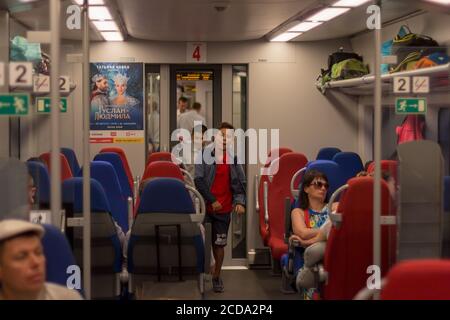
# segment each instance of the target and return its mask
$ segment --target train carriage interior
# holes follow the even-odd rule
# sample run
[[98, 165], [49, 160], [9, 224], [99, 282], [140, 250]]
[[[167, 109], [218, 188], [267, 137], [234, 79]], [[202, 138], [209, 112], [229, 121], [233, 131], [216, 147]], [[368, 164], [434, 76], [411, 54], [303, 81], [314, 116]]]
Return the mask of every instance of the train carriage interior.
[[[4, 0], [0, 2], [0, 299], [18, 299], [30, 287], [29, 299], [47, 298], [61, 294], [92, 300], [450, 300], [450, 0]], [[13, 290], [21, 272], [11, 272], [9, 252], [40, 235], [42, 251], [28, 251], [22, 268], [34, 268], [35, 276], [23, 279], [23, 291]]]

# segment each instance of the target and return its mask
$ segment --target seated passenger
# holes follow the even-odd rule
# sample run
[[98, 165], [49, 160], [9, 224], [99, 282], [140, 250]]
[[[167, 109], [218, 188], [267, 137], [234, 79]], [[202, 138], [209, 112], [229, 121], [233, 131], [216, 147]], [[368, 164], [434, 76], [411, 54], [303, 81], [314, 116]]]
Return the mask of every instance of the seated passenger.
[[23, 220], [4, 220], [0, 222], [0, 300], [78, 300], [82, 299], [79, 293], [75, 290], [71, 290], [62, 286], [45, 282], [46, 274], [46, 263], [42, 245], [40, 240], [44, 234], [44, 230], [42, 226], [24, 221]]
[[[294, 234], [290, 237], [290, 242], [294, 241], [298, 241], [303, 248], [306, 248], [313, 244], [327, 240], [329, 231], [331, 227], [331, 222], [328, 215], [327, 209], [327, 205], [325, 201], [329, 185], [326, 175], [316, 170], [311, 170], [306, 172], [302, 180], [301, 189], [297, 206], [291, 213], [292, 228]], [[311, 299], [315, 292], [315, 288], [310, 290], [305, 290], [303, 293], [305, 299]], [[332, 211], [336, 210], [338, 203], [332, 204]], [[302, 260], [300, 264], [302, 267], [304, 261]], [[304, 250], [301, 250], [302, 255]]]

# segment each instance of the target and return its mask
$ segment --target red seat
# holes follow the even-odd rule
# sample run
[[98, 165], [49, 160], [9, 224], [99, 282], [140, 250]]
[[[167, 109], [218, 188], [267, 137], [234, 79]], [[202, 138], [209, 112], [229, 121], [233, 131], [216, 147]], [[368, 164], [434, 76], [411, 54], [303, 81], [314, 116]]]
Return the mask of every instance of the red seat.
[[[259, 212], [259, 216], [260, 234], [265, 246], [269, 245], [268, 244], [269, 233], [264, 217], [264, 209], [265, 211], [264, 202], [264, 182], [267, 181], [268, 183], [268, 175], [261, 175], [259, 181], [258, 192]], [[288, 148], [279, 148], [277, 153], [279, 157], [288, 152], [292, 152], [292, 150]], [[272, 156], [275, 152], [275, 150], [271, 150], [268, 155], [267, 161], [264, 167], [268, 168], [271, 162]]]
[[[368, 277], [367, 268], [373, 264], [373, 177], [361, 177], [348, 180], [349, 187], [342, 196], [339, 205], [338, 212], [342, 214], [342, 222], [339, 228], [333, 226], [329, 235], [324, 260], [324, 267], [328, 274], [327, 284], [324, 288], [323, 298], [330, 300], [350, 300], [366, 285]], [[382, 277], [388, 270], [389, 266], [393, 264], [395, 259], [395, 226], [389, 226], [383, 225], [381, 229], [381, 269]], [[394, 215], [391, 197], [386, 183], [382, 180], [382, 206], [381, 211], [382, 215]]]
[[170, 152], [154, 152], [150, 154], [149, 154], [146, 165], [146, 167], [151, 163], [155, 161], [161, 161], [176, 162], [174, 158]]
[[[273, 176], [272, 180], [268, 186], [268, 193], [269, 235], [268, 244], [271, 249], [273, 259], [280, 260], [281, 256], [288, 250], [287, 245], [284, 241], [285, 225], [285, 200], [288, 196], [293, 201], [290, 188], [290, 183], [293, 176], [297, 171], [306, 166], [308, 161], [305, 155], [291, 152], [283, 154], [279, 159], [278, 170]], [[271, 168], [275, 165], [274, 161], [271, 162]]]
[[402, 262], [394, 266], [388, 274], [386, 283], [381, 292], [381, 300], [450, 300], [450, 260], [411, 260]]
[[131, 169], [130, 168], [126, 155], [123, 149], [118, 147], [105, 147], [100, 150], [100, 153], [109, 152], [117, 153], [120, 157], [122, 161], [126, 174], [127, 175], [131, 190], [134, 190], [134, 181]]
[[142, 181], [153, 178], [160, 177], [164, 177], [175, 178], [183, 181], [184, 183], [184, 178], [180, 168], [175, 164], [171, 162], [163, 161], [152, 161], [146, 168], [142, 178]]
[[[61, 170], [61, 181], [74, 177], [70, 167], [69, 162], [68, 162], [66, 157], [61, 153], [60, 152]], [[51, 154], [52, 153], [48, 152], [40, 155], [39, 157], [46, 165], [48, 169], [49, 173], [51, 173]]]
[[[141, 180], [140, 190], [142, 189], [146, 180], [156, 178], [173, 178], [178, 179], [184, 182], [184, 177], [180, 169], [177, 165], [172, 162], [164, 161], [154, 161], [147, 165]], [[137, 198], [135, 207], [136, 211], [139, 207], [140, 201], [140, 194]], [[135, 211], [135, 216], [137, 214]]]

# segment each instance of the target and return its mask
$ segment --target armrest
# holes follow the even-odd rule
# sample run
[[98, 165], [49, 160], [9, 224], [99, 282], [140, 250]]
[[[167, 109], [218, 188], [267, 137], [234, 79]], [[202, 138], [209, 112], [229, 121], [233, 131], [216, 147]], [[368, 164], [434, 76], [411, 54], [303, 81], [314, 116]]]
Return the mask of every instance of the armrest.
[[259, 195], [259, 182], [260, 184], [259, 176], [257, 175], [255, 175], [255, 208], [258, 213], [260, 209], [259, 203], [259, 199], [258, 197]]
[[192, 176], [187, 170], [180, 168], [181, 171], [184, 176], [187, 177], [188, 182], [187, 180], [188, 185], [195, 187], [195, 183], [193, 178]]
[[291, 212], [291, 201], [289, 197], [286, 197], [285, 199], [284, 208], [285, 226], [285, 230], [284, 237], [285, 243], [289, 244], [289, 239], [292, 233], [292, 229]]
[[332, 221], [333, 225], [339, 228], [341, 224], [342, 220], [342, 214], [338, 213], [333, 213], [332, 210], [332, 206], [336, 199], [340, 193], [348, 188], [348, 184], [345, 184], [336, 190], [332, 195], [327, 206], [327, 210], [331, 221]]
[[269, 182], [265, 181], [263, 186], [264, 194], [264, 216], [265, 224], [268, 225], [269, 223], [268, 203], [268, 183]]

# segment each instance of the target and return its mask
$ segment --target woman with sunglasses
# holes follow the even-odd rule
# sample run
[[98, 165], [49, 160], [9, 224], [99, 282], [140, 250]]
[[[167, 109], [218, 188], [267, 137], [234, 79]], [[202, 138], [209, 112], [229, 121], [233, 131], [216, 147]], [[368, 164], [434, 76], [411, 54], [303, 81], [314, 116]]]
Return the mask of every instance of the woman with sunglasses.
[[[316, 170], [311, 170], [306, 172], [303, 178], [299, 198], [296, 204], [296, 208], [292, 211], [291, 216], [293, 231], [293, 235], [290, 240], [296, 240], [305, 248], [316, 242], [327, 240], [327, 232], [325, 224], [329, 221], [328, 217], [328, 213], [326, 209], [327, 204], [325, 201], [327, 193], [329, 187], [328, 180], [325, 174]], [[334, 203], [331, 210], [335, 211], [338, 203]]]
[[[296, 203], [296, 207], [291, 213], [291, 217], [293, 233], [289, 241], [298, 241], [304, 249], [305, 248], [317, 242], [326, 241], [328, 236], [328, 232], [331, 226], [327, 210], [327, 205], [325, 201], [327, 193], [329, 187], [328, 180], [325, 174], [316, 170], [311, 170], [306, 172], [303, 177], [300, 192], [299, 199]], [[316, 289], [304, 289], [302, 293], [304, 300], [311, 300], [317, 291]], [[300, 248], [300, 260], [297, 265], [303, 268], [303, 254], [304, 250]], [[334, 203], [331, 210], [335, 211], [338, 203]]]

